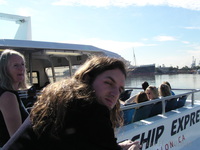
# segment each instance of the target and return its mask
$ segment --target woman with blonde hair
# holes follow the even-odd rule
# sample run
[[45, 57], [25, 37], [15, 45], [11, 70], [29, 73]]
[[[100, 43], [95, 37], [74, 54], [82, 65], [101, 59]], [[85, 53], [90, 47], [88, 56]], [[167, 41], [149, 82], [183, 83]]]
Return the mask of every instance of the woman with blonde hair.
[[150, 85], [150, 86], [147, 87], [145, 91], [145, 93], [146, 93], [149, 100], [151, 100], [159, 98], [159, 95], [157, 87], [155, 86]]
[[17, 130], [21, 125], [28, 115], [28, 113], [24, 107], [24, 106], [20, 99], [17, 91], [21, 89], [27, 89], [26, 76], [25, 60], [23, 55], [20, 53], [16, 51], [8, 49], [6, 49], [1, 53], [0, 60], [0, 147], [2, 147]]
[[[159, 95], [158, 88], [155, 86], [150, 85], [150, 86], [147, 87], [146, 91], [145, 91], [149, 100], [152, 100], [159, 99]], [[160, 102], [158, 102], [154, 104], [151, 110], [151, 112], [149, 116], [150, 117], [154, 116], [158, 114], [162, 113], [162, 103]]]

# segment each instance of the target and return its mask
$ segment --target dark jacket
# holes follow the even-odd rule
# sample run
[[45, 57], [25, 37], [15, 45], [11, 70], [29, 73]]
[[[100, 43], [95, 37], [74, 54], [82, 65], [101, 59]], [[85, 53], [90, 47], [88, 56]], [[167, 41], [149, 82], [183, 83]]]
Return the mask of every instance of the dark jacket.
[[17, 132], [8, 142], [3, 148], [3, 150], [56, 150], [68, 149], [71, 150], [80, 150], [84, 149], [91, 150], [119, 150], [122, 148], [117, 144], [116, 140], [110, 119], [110, 111], [104, 106], [97, 103], [86, 103], [81, 100], [76, 100], [71, 104], [71, 106], [66, 109], [68, 114], [65, 119], [65, 126], [63, 130], [60, 135], [60, 138], [56, 138], [51, 136], [48, 131], [44, 134], [39, 137], [34, 133], [31, 124], [29, 116]]

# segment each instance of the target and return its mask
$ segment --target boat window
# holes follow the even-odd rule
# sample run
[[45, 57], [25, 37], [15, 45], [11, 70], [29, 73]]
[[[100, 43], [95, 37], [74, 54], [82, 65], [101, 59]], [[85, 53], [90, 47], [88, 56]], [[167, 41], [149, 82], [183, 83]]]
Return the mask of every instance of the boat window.
[[[65, 67], [54, 67], [54, 68], [55, 73], [56, 81], [58, 81], [70, 76], [70, 74], [69, 67], [67, 66], [63, 66]], [[46, 72], [48, 76], [51, 83], [53, 82], [53, 78], [52, 69], [50, 68], [46, 68]], [[75, 65], [77, 66], [73, 66], [72, 69], [72, 74], [76, 73], [75, 72], [79, 67], [79, 65]]]
[[[36, 85], [34, 84], [39, 84], [39, 73], [36, 71], [32, 71], [32, 84], [33, 84]], [[30, 73], [29, 71], [28, 76], [30, 79]]]

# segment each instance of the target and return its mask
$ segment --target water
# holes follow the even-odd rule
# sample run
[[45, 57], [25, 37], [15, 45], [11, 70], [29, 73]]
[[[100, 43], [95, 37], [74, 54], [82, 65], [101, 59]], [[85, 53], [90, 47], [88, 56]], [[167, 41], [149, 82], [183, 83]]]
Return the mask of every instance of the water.
[[[141, 76], [133, 76], [132, 78], [128, 78], [126, 81], [126, 86], [130, 87], [134, 87], [141, 88], [141, 84], [145, 81], [146, 81], [150, 84], [148, 85], [153, 85], [157, 87], [159, 87], [164, 81], [168, 81], [170, 84], [172, 88], [177, 89], [200, 89], [200, 74], [177, 74], [173, 75], [159, 75]], [[174, 90], [175, 94], [180, 94], [184, 92], [190, 92], [188, 91], [180, 91]], [[194, 95], [196, 100], [197, 99], [200, 100], [200, 92]], [[133, 95], [137, 93], [142, 90], [134, 90], [132, 94]]]
[[[129, 87], [135, 87], [139, 88], [143, 87], [140, 85], [145, 81], [146, 81], [151, 85], [155, 85], [153, 86], [159, 87], [164, 81], [168, 81], [173, 89], [200, 89], [200, 74], [177, 74], [173, 75], [158, 75], [140, 76], [134, 76], [131, 78], [127, 78], [126, 82], [126, 86]], [[176, 93], [174, 94], [180, 94], [186, 92], [191, 92], [189, 91], [182, 91], [172, 90]], [[196, 100], [197, 99], [200, 100], [200, 92], [194, 95]], [[62, 76], [57, 76], [57, 81], [58, 81], [64, 78], [64, 75], [60, 75]], [[142, 90], [133, 90], [132, 95], [134, 95], [141, 91]], [[53, 81], [52, 76], [50, 75], [48, 76], [52, 77], [49, 79]], [[63, 74], [63, 71], [62, 72]]]

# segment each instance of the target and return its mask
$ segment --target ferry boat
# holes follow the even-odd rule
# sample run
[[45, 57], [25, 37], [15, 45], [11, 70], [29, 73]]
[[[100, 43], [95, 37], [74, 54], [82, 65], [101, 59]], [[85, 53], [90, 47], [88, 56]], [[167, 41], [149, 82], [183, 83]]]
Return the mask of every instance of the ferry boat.
[[[123, 141], [127, 139], [135, 140], [139, 141], [142, 146], [141, 150], [186, 150], [190, 149], [194, 150], [199, 149], [198, 144], [200, 141], [200, 134], [199, 130], [200, 120], [200, 101], [195, 99], [194, 96], [195, 93], [200, 92], [200, 90], [196, 89], [190, 89], [190, 91], [186, 93], [180, 94], [138, 104], [128, 105], [120, 108], [123, 110], [121, 111], [136, 108], [158, 102], [162, 101], [162, 113], [152, 117], [136, 121], [116, 129], [116, 136], [119, 142]], [[27, 64], [27, 69], [29, 78], [31, 83], [36, 90], [30, 93], [38, 94], [42, 88], [46, 86], [48, 83], [57, 81], [59, 76], [65, 77], [65, 74], [61, 74], [67, 69], [70, 75], [72, 75], [73, 66], [81, 65], [88, 57], [90, 55], [104, 55], [112, 57], [118, 57], [118, 55], [114, 53], [89, 45], [71, 44], [25, 40], [13, 39], [0, 39], [0, 52], [4, 49], [9, 48], [13, 49], [22, 53], [25, 57]], [[179, 98], [186, 95], [188, 96], [185, 106], [166, 112], [165, 111], [165, 101], [166, 101], [172, 98]], [[20, 91], [20, 95], [23, 101], [30, 97], [29, 96], [28, 91]], [[18, 18], [20, 23], [25, 23], [27, 18]], [[133, 90], [134, 88], [130, 87], [126, 87], [126, 89]], [[32, 105], [34, 102], [32, 100]], [[31, 105], [27, 106], [27, 108]]]
[[[190, 91], [186, 93], [175, 95], [152, 101], [145, 102], [138, 104], [129, 105], [121, 107], [122, 111], [158, 102], [162, 101], [162, 113], [152, 117], [133, 122], [122, 127], [116, 129], [116, 136], [119, 142], [123, 141], [127, 139], [135, 140], [139, 141], [142, 146], [142, 150], [179, 150], [198, 149], [198, 144], [200, 141], [200, 134], [199, 130], [200, 122], [200, 101], [195, 99], [193, 95], [197, 92], [200, 92], [200, 90], [196, 89], [190, 89]], [[97, 50], [90, 51], [88, 50], [72, 50], [64, 49], [62, 43], [60, 50], [58, 44], [56, 48], [52, 48], [52, 45], [47, 42], [42, 42], [42, 43], [35, 41], [5, 40], [0, 40], [0, 48], [11, 48], [16, 50], [24, 54], [28, 64], [27, 68], [30, 80], [33, 85], [36, 89], [37, 94], [47, 83], [56, 81], [58, 76], [56, 76], [56, 68], [65, 67], [67, 66], [69, 73], [73, 73], [69, 70], [75, 65], [81, 65], [87, 58], [86, 52], [92, 54], [92, 53], [106, 55], [105, 51]], [[172, 110], [168, 112], [165, 112], [165, 101], [174, 98], [179, 98], [187, 94], [188, 99], [183, 107]], [[22, 91], [20, 92], [22, 100], [26, 100], [29, 98], [28, 91]], [[132, 90], [135, 88], [127, 87], [126, 89]], [[47, 74], [48, 70], [50, 70], [51, 74]], [[64, 46], [74, 46], [69, 44]], [[32, 105], [26, 106], [27, 108]], [[35, 102], [32, 100], [32, 104]], [[34, 43], [36, 45], [33, 47]], [[43, 44], [39, 46], [38, 44]]]
[[155, 64], [149, 64], [147, 65], [133, 66], [129, 68], [128, 69], [128, 74], [126, 74], [130, 77], [136, 75], [155, 75]]
[[[195, 150], [199, 149], [200, 135], [199, 126], [200, 128], [200, 100], [196, 100], [194, 94], [200, 91], [199, 89], [176, 89], [179, 90], [188, 90], [189, 92], [184, 93], [173, 96], [164, 97], [164, 98], [132, 105], [123, 106], [121, 109], [126, 110], [154, 104], [158, 102], [162, 102], [162, 113], [152, 117], [148, 117], [144, 119], [125, 125], [117, 129], [116, 133], [118, 141], [119, 142], [123, 141], [127, 139], [131, 139], [133, 141], [139, 141], [142, 146], [141, 150], [187, 150], [192, 149], [190, 150]], [[178, 99], [182, 97], [182, 96], [186, 96], [187, 98], [186, 102], [184, 106], [167, 112], [165, 111], [166, 105], [166, 101], [176, 98]], [[136, 116], [133, 115], [133, 121]], [[128, 89], [134, 89], [133, 87]]]
[[155, 70], [156, 72], [155, 68], [155, 64], [140, 65], [136, 65], [136, 58], [135, 53], [133, 48], [133, 56], [134, 60], [133, 58], [134, 65], [130, 65], [128, 68], [127, 76], [129, 77], [141, 75], [155, 75]]

